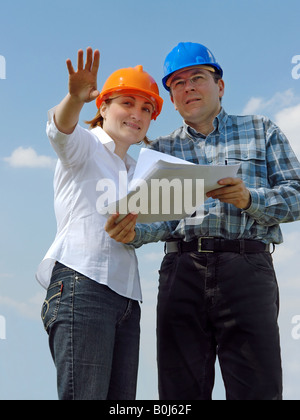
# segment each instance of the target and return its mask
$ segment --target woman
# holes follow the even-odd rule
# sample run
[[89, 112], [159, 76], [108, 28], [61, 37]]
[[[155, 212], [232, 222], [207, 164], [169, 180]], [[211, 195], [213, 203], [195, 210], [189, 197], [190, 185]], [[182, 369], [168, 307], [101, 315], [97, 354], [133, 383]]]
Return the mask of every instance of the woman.
[[[136, 162], [126, 153], [129, 147], [144, 140], [151, 121], [161, 113], [162, 104], [157, 85], [148, 73], [144, 72], [142, 66], [118, 70], [108, 78], [100, 94], [97, 89], [97, 75], [100, 58], [99, 51], [88, 48], [85, 67], [82, 49], [78, 53], [78, 71], [74, 70], [71, 61], [67, 60], [69, 75], [69, 93], [57, 107], [49, 112], [47, 133], [51, 143], [59, 158], [54, 179], [57, 234], [53, 243], [38, 270], [37, 279], [48, 291], [42, 310], [42, 318], [49, 337], [50, 348], [57, 370], [58, 392], [60, 399], [86, 400], [99, 399], [122, 400], [135, 399], [138, 366], [140, 307], [141, 293], [137, 261], [134, 249], [114, 241], [104, 231], [106, 218], [98, 213], [96, 204], [99, 197], [97, 182], [104, 178], [113, 180], [118, 190], [123, 178], [118, 174], [123, 171], [125, 185], [131, 180]], [[96, 99], [98, 110], [96, 117], [90, 122], [91, 130], [84, 129], [77, 124], [84, 104]], [[132, 216], [133, 224], [136, 216]]]

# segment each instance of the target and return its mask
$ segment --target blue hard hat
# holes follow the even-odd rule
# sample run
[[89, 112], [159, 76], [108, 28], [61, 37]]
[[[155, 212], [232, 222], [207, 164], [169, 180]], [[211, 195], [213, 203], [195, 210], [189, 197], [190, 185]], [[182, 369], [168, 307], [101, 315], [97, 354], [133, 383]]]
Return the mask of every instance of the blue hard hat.
[[207, 65], [213, 67], [216, 71], [222, 78], [223, 74], [223, 71], [220, 65], [217, 63], [215, 58], [211, 51], [208, 48], [201, 44], [188, 42], [182, 42], [177, 45], [167, 56], [165, 60], [164, 67], [164, 77], [162, 80], [163, 85], [168, 92], [171, 89], [166, 85], [167, 81], [172, 74], [177, 71], [189, 67], [203, 65]]

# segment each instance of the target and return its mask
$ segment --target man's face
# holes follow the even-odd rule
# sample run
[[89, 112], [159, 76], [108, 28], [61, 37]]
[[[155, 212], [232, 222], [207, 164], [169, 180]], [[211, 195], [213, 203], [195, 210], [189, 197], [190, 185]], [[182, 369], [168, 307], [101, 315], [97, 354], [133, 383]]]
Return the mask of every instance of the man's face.
[[187, 70], [179, 71], [174, 74], [172, 78], [170, 87], [171, 91], [171, 99], [177, 109], [186, 122], [192, 127], [196, 129], [206, 121], [212, 123], [213, 120], [219, 112], [221, 107], [220, 103], [220, 99], [224, 94], [224, 83], [222, 79], [216, 83], [213, 76], [213, 73], [207, 70], [199, 68], [195, 68]]

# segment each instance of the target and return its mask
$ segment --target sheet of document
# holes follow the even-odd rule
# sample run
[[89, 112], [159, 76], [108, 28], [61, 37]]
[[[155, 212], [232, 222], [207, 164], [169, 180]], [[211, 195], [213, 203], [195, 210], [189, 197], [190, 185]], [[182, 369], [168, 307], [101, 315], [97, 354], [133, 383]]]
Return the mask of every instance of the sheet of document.
[[143, 149], [140, 154], [132, 181], [129, 185], [128, 194], [117, 201], [109, 204], [101, 210], [102, 214], [110, 215], [119, 212], [120, 216], [118, 220], [120, 220], [128, 214], [132, 212], [138, 214], [137, 223], [151, 223], [161, 221], [179, 220], [193, 214], [197, 208], [201, 206], [207, 198], [206, 193], [210, 191], [221, 187], [218, 183], [219, 179], [230, 177], [236, 177], [240, 165], [197, 165], [175, 157], [151, 150]]

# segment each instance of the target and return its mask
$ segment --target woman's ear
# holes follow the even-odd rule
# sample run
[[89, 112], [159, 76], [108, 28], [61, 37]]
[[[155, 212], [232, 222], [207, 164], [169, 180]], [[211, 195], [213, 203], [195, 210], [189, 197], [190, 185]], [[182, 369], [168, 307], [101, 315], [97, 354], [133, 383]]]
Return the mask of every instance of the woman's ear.
[[106, 118], [107, 106], [106, 102], [103, 102], [101, 105], [99, 112], [102, 117], [104, 121]]

